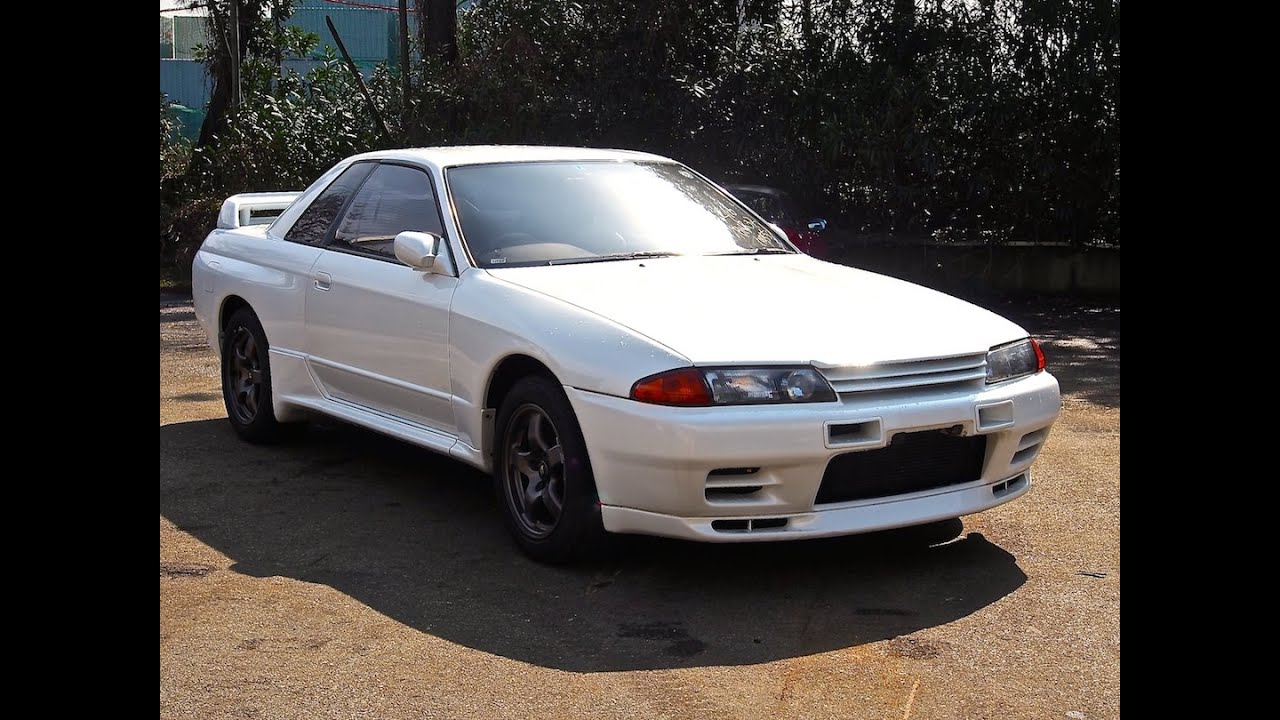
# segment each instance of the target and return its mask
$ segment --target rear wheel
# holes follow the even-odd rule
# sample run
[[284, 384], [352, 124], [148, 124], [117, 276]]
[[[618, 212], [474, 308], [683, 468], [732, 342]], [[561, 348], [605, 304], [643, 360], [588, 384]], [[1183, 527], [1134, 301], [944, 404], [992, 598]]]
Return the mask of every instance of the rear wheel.
[[275, 417], [272, 404], [272, 392], [267, 340], [259, 320], [254, 312], [246, 307], [234, 312], [225, 329], [222, 351], [222, 386], [225, 406], [232, 426], [243, 439], [256, 443], [269, 442], [279, 437], [279, 424]]
[[605, 538], [592, 471], [578, 423], [566, 396], [558, 384], [543, 376], [529, 376], [517, 382], [503, 400], [497, 418], [497, 444], [494, 471], [495, 487], [507, 527], [523, 550], [533, 558], [546, 562], [563, 562], [599, 549]]

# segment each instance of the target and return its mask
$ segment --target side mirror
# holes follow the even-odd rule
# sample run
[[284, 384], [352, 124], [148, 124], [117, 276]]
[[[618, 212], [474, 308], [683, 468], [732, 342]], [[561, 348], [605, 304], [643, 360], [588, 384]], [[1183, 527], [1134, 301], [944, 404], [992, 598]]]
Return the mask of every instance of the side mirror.
[[790, 242], [789, 238], [786, 232], [778, 224], [773, 222], [769, 222], [768, 224], [770, 228], [774, 231], [776, 235], [784, 241]]
[[412, 268], [425, 271], [432, 271], [436, 264], [436, 259], [442, 243], [442, 238], [432, 233], [411, 231], [405, 231], [396, 235], [394, 242], [394, 251], [397, 259]]
[[808, 224], [808, 229], [814, 232], [824, 232], [827, 228], [827, 221], [824, 219], [813, 219]]

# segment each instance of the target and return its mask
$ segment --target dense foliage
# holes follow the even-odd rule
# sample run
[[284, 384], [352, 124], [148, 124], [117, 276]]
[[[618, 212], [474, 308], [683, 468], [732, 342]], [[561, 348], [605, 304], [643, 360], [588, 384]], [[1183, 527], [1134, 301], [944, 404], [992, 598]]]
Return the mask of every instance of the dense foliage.
[[[302, 189], [340, 158], [387, 143], [375, 132], [353, 78], [331, 51], [304, 74], [279, 72], [276, 59], [248, 54], [241, 69], [245, 100], [236, 108], [229, 108], [221, 129], [205, 144], [190, 149], [184, 173], [166, 172], [166, 152], [172, 156], [175, 139], [165, 144], [167, 116], [162, 98], [161, 125], [161, 195], [160, 226], [162, 263], [174, 263], [185, 272], [192, 252], [214, 224], [219, 203], [228, 196], [239, 192]], [[275, 46], [294, 56], [309, 56], [318, 39], [289, 27], [274, 29]], [[387, 68], [378, 67], [369, 82], [376, 103], [390, 103], [397, 93]]]
[[[251, 54], [244, 102], [210, 144], [194, 153], [181, 202], [211, 202], [232, 192], [303, 187], [322, 169], [346, 154], [376, 146], [505, 142], [579, 144], [642, 149], [678, 158], [718, 180], [758, 182], [781, 186], [849, 232], [988, 242], [1023, 240], [1119, 245], [1119, 0], [650, 0], [488, 0], [458, 14], [456, 60], [434, 53], [415, 65], [411, 108], [402, 107], [394, 68], [378, 70], [370, 84], [376, 101], [392, 126], [393, 138], [382, 139], [351, 80], [332, 59], [304, 77], [291, 75], [278, 82], [270, 53]], [[277, 16], [269, 31], [275, 45], [296, 53], [307, 39], [281, 31]]]

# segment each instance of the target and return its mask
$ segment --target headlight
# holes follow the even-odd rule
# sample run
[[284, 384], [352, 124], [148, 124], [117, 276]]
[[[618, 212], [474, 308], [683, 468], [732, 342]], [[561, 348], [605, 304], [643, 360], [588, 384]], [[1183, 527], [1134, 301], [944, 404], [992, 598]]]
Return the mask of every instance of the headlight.
[[765, 404], [785, 404], [836, 401], [836, 395], [827, 381], [813, 367], [717, 368], [687, 368], [669, 371], [645, 378], [634, 384], [631, 391], [631, 398], [643, 402], [666, 405], [693, 406]]
[[986, 364], [986, 384], [992, 384], [1037, 373], [1045, 369], [1045, 359], [1038, 342], [1031, 338], [1027, 338], [1018, 341], [994, 347], [987, 353]]

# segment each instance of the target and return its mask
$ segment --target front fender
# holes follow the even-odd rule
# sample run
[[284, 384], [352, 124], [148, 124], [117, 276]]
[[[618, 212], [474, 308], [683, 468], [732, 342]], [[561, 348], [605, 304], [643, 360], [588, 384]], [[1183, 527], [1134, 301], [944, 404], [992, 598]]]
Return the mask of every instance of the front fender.
[[484, 453], [481, 417], [489, 381], [499, 363], [513, 355], [527, 355], [546, 365], [563, 385], [625, 398], [636, 380], [664, 370], [691, 365], [689, 359], [651, 339], [599, 315], [538, 292], [500, 280], [489, 273], [481, 270], [464, 273], [454, 294], [449, 329], [451, 380], [455, 419], [462, 441]]

